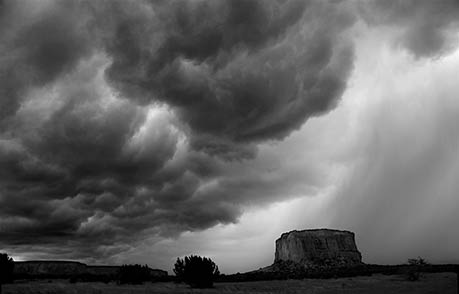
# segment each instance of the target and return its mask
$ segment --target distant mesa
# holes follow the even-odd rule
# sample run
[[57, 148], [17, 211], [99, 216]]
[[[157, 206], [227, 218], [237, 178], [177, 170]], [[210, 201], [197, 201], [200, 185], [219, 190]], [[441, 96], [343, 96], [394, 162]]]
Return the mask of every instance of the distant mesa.
[[347, 231], [328, 229], [309, 229], [298, 231], [296, 230], [282, 234], [280, 238], [275, 241], [276, 248], [274, 264], [261, 270], [264, 271], [281, 271], [299, 269], [336, 268], [337, 267], [350, 267], [363, 264], [361, 254], [358, 250], [355, 241], [355, 233]]
[[79, 275], [85, 273], [87, 267], [84, 263], [69, 261], [50, 261], [43, 260], [39, 261], [19, 261], [15, 262], [14, 271], [14, 275], [18, 277], [34, 277], [38, 278], [42, 276], [50, 277], [57, 276], [66, 276]]
[[[120, 266], [91, 266], [83, 263], [70, 261], [37, 260], [39, 261], [23, 261], [15, 262], [14, 271], [14, 275], [18, 278], [69, 278], [77, 276], [83, 276], [97, 278], [105, 278], [112, 279], [116, 278], [119, 272]], [[156, 269], [149, 269], [151, 279], [168, 277], [167, 271]]]

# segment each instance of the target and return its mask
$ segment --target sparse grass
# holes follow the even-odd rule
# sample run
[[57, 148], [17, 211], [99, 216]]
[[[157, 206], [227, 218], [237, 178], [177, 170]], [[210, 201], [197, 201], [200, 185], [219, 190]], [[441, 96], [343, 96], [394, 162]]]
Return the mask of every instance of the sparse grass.
[[230, 283], [216, 283], [214, 289], [193, 289], [183, 284], [177, 284], [172, 282], [164, 283], [147, 283], [143, 285], [117, 285], [113, 283], [106, 284], [102, 283], [81, 283], [71, 284], [66, 280], [56, 280], [49, 284], [47, 280], [22, 283], [4, 285], [4, 293], [13, 294], [29, 294], [33, 293], [52, 294], [75, 294], [79, 293], [96, 294], [123, 294], [164, 293], [234, 293], [240, 294], [259, 293], [307, 293], [322, 294], [345, 293], [372, 293], [379, 294], [396, 293], [407, 294], [440, 293], [449, 294], [456, 293], [456, 273], [427, 273], [425, 278], [416, 283], [409, 282], [403, 276], [397, 275], [392, 276], [377, 274], [372, 276], [332, 279], [316, 279], [250, 282]]

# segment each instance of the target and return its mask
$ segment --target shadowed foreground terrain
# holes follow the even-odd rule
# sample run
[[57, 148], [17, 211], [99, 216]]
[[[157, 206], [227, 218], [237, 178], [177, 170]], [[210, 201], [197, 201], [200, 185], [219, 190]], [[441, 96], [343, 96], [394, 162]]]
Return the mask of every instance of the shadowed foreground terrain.
[[236, 283], [217, 283], [213, 289], [191, 289], [185, 285], [170, 282], [164, 283], [147, 283], [143, 285], [117, 285], [113, 283], [106, 284], [102, 283], [84, 283], [70, 284], [67, 280], [41, 281], [33, 281], [22, 283], [9, 284], [4, 286], [4, 293], [15, 294], [44, 293], [48, 294], [86, 293], [90, 294], [143, 293], [385, 293], [417, 294], [428, 293], [438, 293], [451, 294], [456, 293], [456, 275], [452, 273], [426, 273], [419, 281], [413, 282], [407, 281], [405, 277], [396, 275], [385, 275], [379, 274], [371, 276], [333, 279], [315, 279], [272, 281], [244, 282]]

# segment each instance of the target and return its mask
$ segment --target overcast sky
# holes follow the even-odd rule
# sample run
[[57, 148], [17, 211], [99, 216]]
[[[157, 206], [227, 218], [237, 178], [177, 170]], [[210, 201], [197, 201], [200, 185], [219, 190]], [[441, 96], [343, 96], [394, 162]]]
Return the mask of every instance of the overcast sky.
[[419, 255], [431, 262], [459, 262], [459, 57], [459, 2], [455, 0], [308, 1], [202, 0], [178, 1], [42, 1], [0, 1], [0, 249], [18, 260], [37, 259], [77, 260], [93, 264], [143, 263], [170, 271], [177, 256], [196, 254], [210, 256], [224, 273], [243, 272], [271, 264], [274, 258], [274, 240], [288, 230], [324, 227], [353, 230], [365, 263], [401, 263]]

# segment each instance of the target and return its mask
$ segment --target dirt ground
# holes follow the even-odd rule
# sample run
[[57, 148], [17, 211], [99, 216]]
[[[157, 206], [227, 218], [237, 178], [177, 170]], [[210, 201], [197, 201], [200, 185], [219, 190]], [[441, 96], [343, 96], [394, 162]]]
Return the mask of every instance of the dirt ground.
[[92, 294], [108, 294], [125, 293], [129, 294], [152, 293], [245, 293], [312, 293], [316, 294], [351, 293], [361, 293], [388, 294], [392, 293], [403, 294], [414, 293], [418, 294], [429, 293], [456, 294], [456, 273], [436, 273], [434, 274], [424, 274], [419, 281], [408, 281], [402, 276], [395, 276], [375, 275], [368, 277], [359, 277], [322, 280], [316, 279], [273, 281], [230, 283], [217, 283], [213, 289], [191, 289], [185, 285], [172, 283], [149, 283], [137, 286], [96, 283], [83, 283], [71, 284], [67, 281], [62, 280], [46, 281], [37, 281], [11, 284], [3, 286], [3, 293], [14, 294], [44, 293], [55, 294], [85, 293]]

